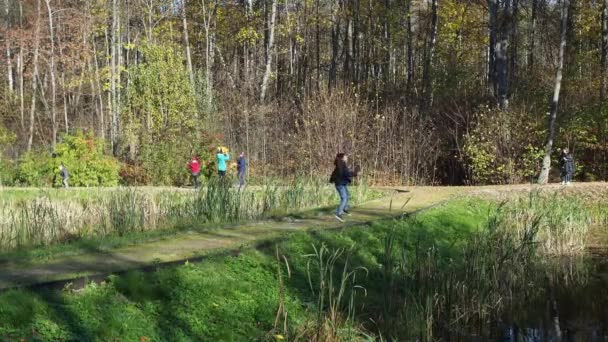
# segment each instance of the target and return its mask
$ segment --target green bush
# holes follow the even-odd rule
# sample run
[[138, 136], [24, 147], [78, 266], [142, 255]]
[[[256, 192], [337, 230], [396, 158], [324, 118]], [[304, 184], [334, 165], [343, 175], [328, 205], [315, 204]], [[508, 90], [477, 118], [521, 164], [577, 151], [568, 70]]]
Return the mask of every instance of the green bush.
[[4, 158], [4, 153], [6, 148], [12, 145], [15, 140], [16, 135], [5, 128], [4, 126], [0, 121], [0, 185], [12, 185], [14, 181], [15, 175], [15, 169], [13, 164], [8, 158]]
[[206, 149], [196, 146], [185, 138], [177, 138], [169, 141], [160, 141], [156, 143], [144, 144], [139, 159], [147, 175], [155, 185], [172, 185], [181, 186], [189, 183], [190, 175], [187, 166], [188, 160], [194, 155], [200, 156], [201, 160], [201, 174], [205, 174], [206, 163], [204, 162], [209, 158], [209, 154]]
[[189, 183], [189, 173], [186, 166], [187, 161], [194, 155], [198, 155], [203, 163], [202, 174], [206, 174], [206, 162], [212, 155], [207, 149], [215, 141], [215, 137], [204, 134], [206, 113], [200, 112], [202, 106], [199, 102], [206, 102], [201, 93], [197, 95], [190, 82], [184, 59], [179, 46], [168, 44], [161, 45], [148, 42], [138, 47], [142, 52], [143, 60], [128, 71], [131, 81], [122, 120], [125, 129], [124, 148], [129, 151], [129, 159], [133, 161], [145, 171], [145, 176], [154, 185], [183, 185]]
[[16, 177], [16, 172], [14, 164], [10, 160], [2, 158], [0, 161], [0, 186], [9, 186], [14, 185], [15, 175]]
[[16, 179], [19, 184], [33, 186], [58, 186], [61, 182], [59, 175], [59, 166], [62, 162], [69, 171], [70, 185], [77, 186], [117, 186], [119, 179], [119, 164], [116, 159], [104, 154], [104, 140], [97, 139], [91, 134], [78, 133], [74, 135], [65, 134], [57, 145], [54, 154], [48, 154], [41, 151], [25, 153], [20, 159]]
[[539, 172], [543, 155], [542, 144], [542, 130], [531, 126], [525, 118], [527, 114], [523, 112], [507, 112], [491, 109], [487, 107], [481, 109], [475, 116], [475, 125], [464, 138], [464, 142], [462, 150], [462, 158], [469, 171], [469, 180], [474, 184], [513, 184], [528, 180]]

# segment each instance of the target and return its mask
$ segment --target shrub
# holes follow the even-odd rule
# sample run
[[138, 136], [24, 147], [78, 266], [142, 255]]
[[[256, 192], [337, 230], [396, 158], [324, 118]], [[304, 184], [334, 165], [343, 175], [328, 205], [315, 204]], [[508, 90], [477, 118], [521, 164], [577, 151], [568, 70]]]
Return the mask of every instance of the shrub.
[[66, 134], [62, 136], [62, 142], [57, 144], [55, 152], [51, 155], [41, 151], [26, 153], [20, 158], [17, 175], [18, 182], [24, 185], [39, 186], [60, 185], [60, 180], [58, 168], [62, 162], [70, 173], [70, 184], [74, 186], [118, 186], [119, 174], [119, 163], [114, 158], [104, 154], [104, 140], [97, 139], [91, 134], [79, 132], [74, 135]]
[[14, 133], [9, 131], [0, 123], [0, 185], [12, 185], [14, 181], [15, 176], [15, 172], [13, 163], [8, 159], [4, 158], [5, 149], [13, 144], [16, 137]]
[[201, 161], [201, 175], [208, 177], [213, 174], [212, 170], [215, 160], [214, 147], [217, 143], [214, 137], [209, 136], [206, 134], [201, 134], [197, 137], [193, 134], [189, 135], [175, 136], [174, 138], [143, 144], [138, 160], [147, 175], [153, 184], [158, 185], [173, 185], [180, 186], [189, 183], [190, 175], [186, 166], [189, 159], [194, 155], [198, 156]]
[[119, 173], [122, 185], [137, 186], [150, 184], [151, 180], [145, 169], [141, 166], [124, 163], [121, 166]]
[[518, 183], [535, 176], [540, 169], [540, 163], [543, 156], [542, 143], [542, 130], [534, 130], [534, 127], [530, 127], [525, 119], [526, 113], [491, 110], [486, 107], [476, 114], [476, 124], [473, 128], [464, 138], [462, 153], [463, 160], [468, 169], [470, 181], [475, 184], [495, 184]]
[[[198, 155], [203, 161], [211, 156], [204, 152], [214, 138], [203, 133], [206, 122], [202, 118], [208, 117], [208, 112], [202, 112], [204, 103], [208, 102], [204, 94], [197, 93], [200, 87], [193, 89], [190, 83], [184, 57], [180, 52], [179, 46], [167, 44], [160, 45], [149, 42], [140, 47], [143, 57], [142, 61], [129, 69], [131, 84], [127, 93], [127, 101], [122, 118], [126, 133], [124, 142], [130, 153], [129, 159], [140, 165], [151, 183], [157, 185], [184, 185], [190, 180], [186, 164], [191, 155]], [[203, 162], [203, 175], [206, 163]], [[205, 110], [212, 110], [207, 105]]]
[[10, 160], [6, 159], [0, 159], [0, 186], [10, 186], [14, 184], [14, 182], [16, 174], [15, 166], [14, 165]]

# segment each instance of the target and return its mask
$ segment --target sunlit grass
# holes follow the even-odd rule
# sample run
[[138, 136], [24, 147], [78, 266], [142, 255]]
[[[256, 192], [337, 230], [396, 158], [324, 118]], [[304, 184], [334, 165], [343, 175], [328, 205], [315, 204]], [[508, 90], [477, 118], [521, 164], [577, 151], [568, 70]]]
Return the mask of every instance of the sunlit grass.
[[[89, 193], [82, 189], [39, 191], [37, 198], [24, 190], [16, 190], [0, 197], [0, 249], [4, 251], [39, 246], [43, 246], [89, 238], [128, 234], [188, 226], [198, 228], [208, 225], [229, 224], [254, 220], [335, 204], [337, 200], [335, 189], [329, 185], [314, 181], [298, 181], [283, 185], [271, 185], [240, 189], [227, 183], [212, 181], [198, 191], [145, 188], [92, 189]], [[379, 197], [381, 192], [369, 190], [365, 185], [353, 188], [353, 203]], [[20, 191], [28, 194], [15, 196]]]

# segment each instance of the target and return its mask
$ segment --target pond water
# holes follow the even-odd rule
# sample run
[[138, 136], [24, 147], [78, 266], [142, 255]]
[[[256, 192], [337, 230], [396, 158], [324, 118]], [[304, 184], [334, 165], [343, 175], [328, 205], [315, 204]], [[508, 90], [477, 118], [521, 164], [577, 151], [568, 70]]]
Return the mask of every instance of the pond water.
[[514, 305], [514, 309], [505, 316], [497, 328], [497, 340], [508, 342], [536, 342], [557, 341], [570, 342], [587, 341], [591, 342], [600, 341], [608, 341], [608, 248], [594, 248], [581, 258], [564, 259], [559, 261], [560, 268], [548, 271], [544, 281], [530, 282], [530, 292], [516, 295], [521, 302]]

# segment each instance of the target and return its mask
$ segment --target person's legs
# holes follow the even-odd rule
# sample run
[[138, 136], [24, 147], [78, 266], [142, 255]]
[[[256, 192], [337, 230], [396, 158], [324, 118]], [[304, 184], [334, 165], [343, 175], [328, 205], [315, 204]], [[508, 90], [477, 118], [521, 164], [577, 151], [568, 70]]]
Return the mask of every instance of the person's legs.
[[340, 216], [344, 214], [344, 210], [347, 204], [348, 200], [348, 194], [345, 185], [336, 185], [336, 189], [339, 195], [340, 199], [340, 203], [337, 209], [336, 214], [338, 216]]
[[68, 178], [63, 178], [62, 180], [62, 184], [64, 188], [68, 188], [69, 187], [68, 182]]
[[198, 181], [199, 174], [197, 173], [193, 173], [192, 175], [194, 188], [197, 189], [199, 188], [199, 179]]
[[566, 183], [569, 184], [571, 183], [572, 179], [572, 173], [570, 172], [568, 172], [566, 178]]
[[246, 172], [242, 171], [238, 173], [239, 181], [239, 186], [241, 189], [244, 185], [245, 183], [244, 176], [245, 178], [245, 173]]
[[350, 192], [348, 190], [348, 186], [344, 186], [346, 195], [346, 202], [345, 206], [343, 210], [343, 212], [350, 215], [349, 210], [350, 212], [349, 198], [350, 200]]

